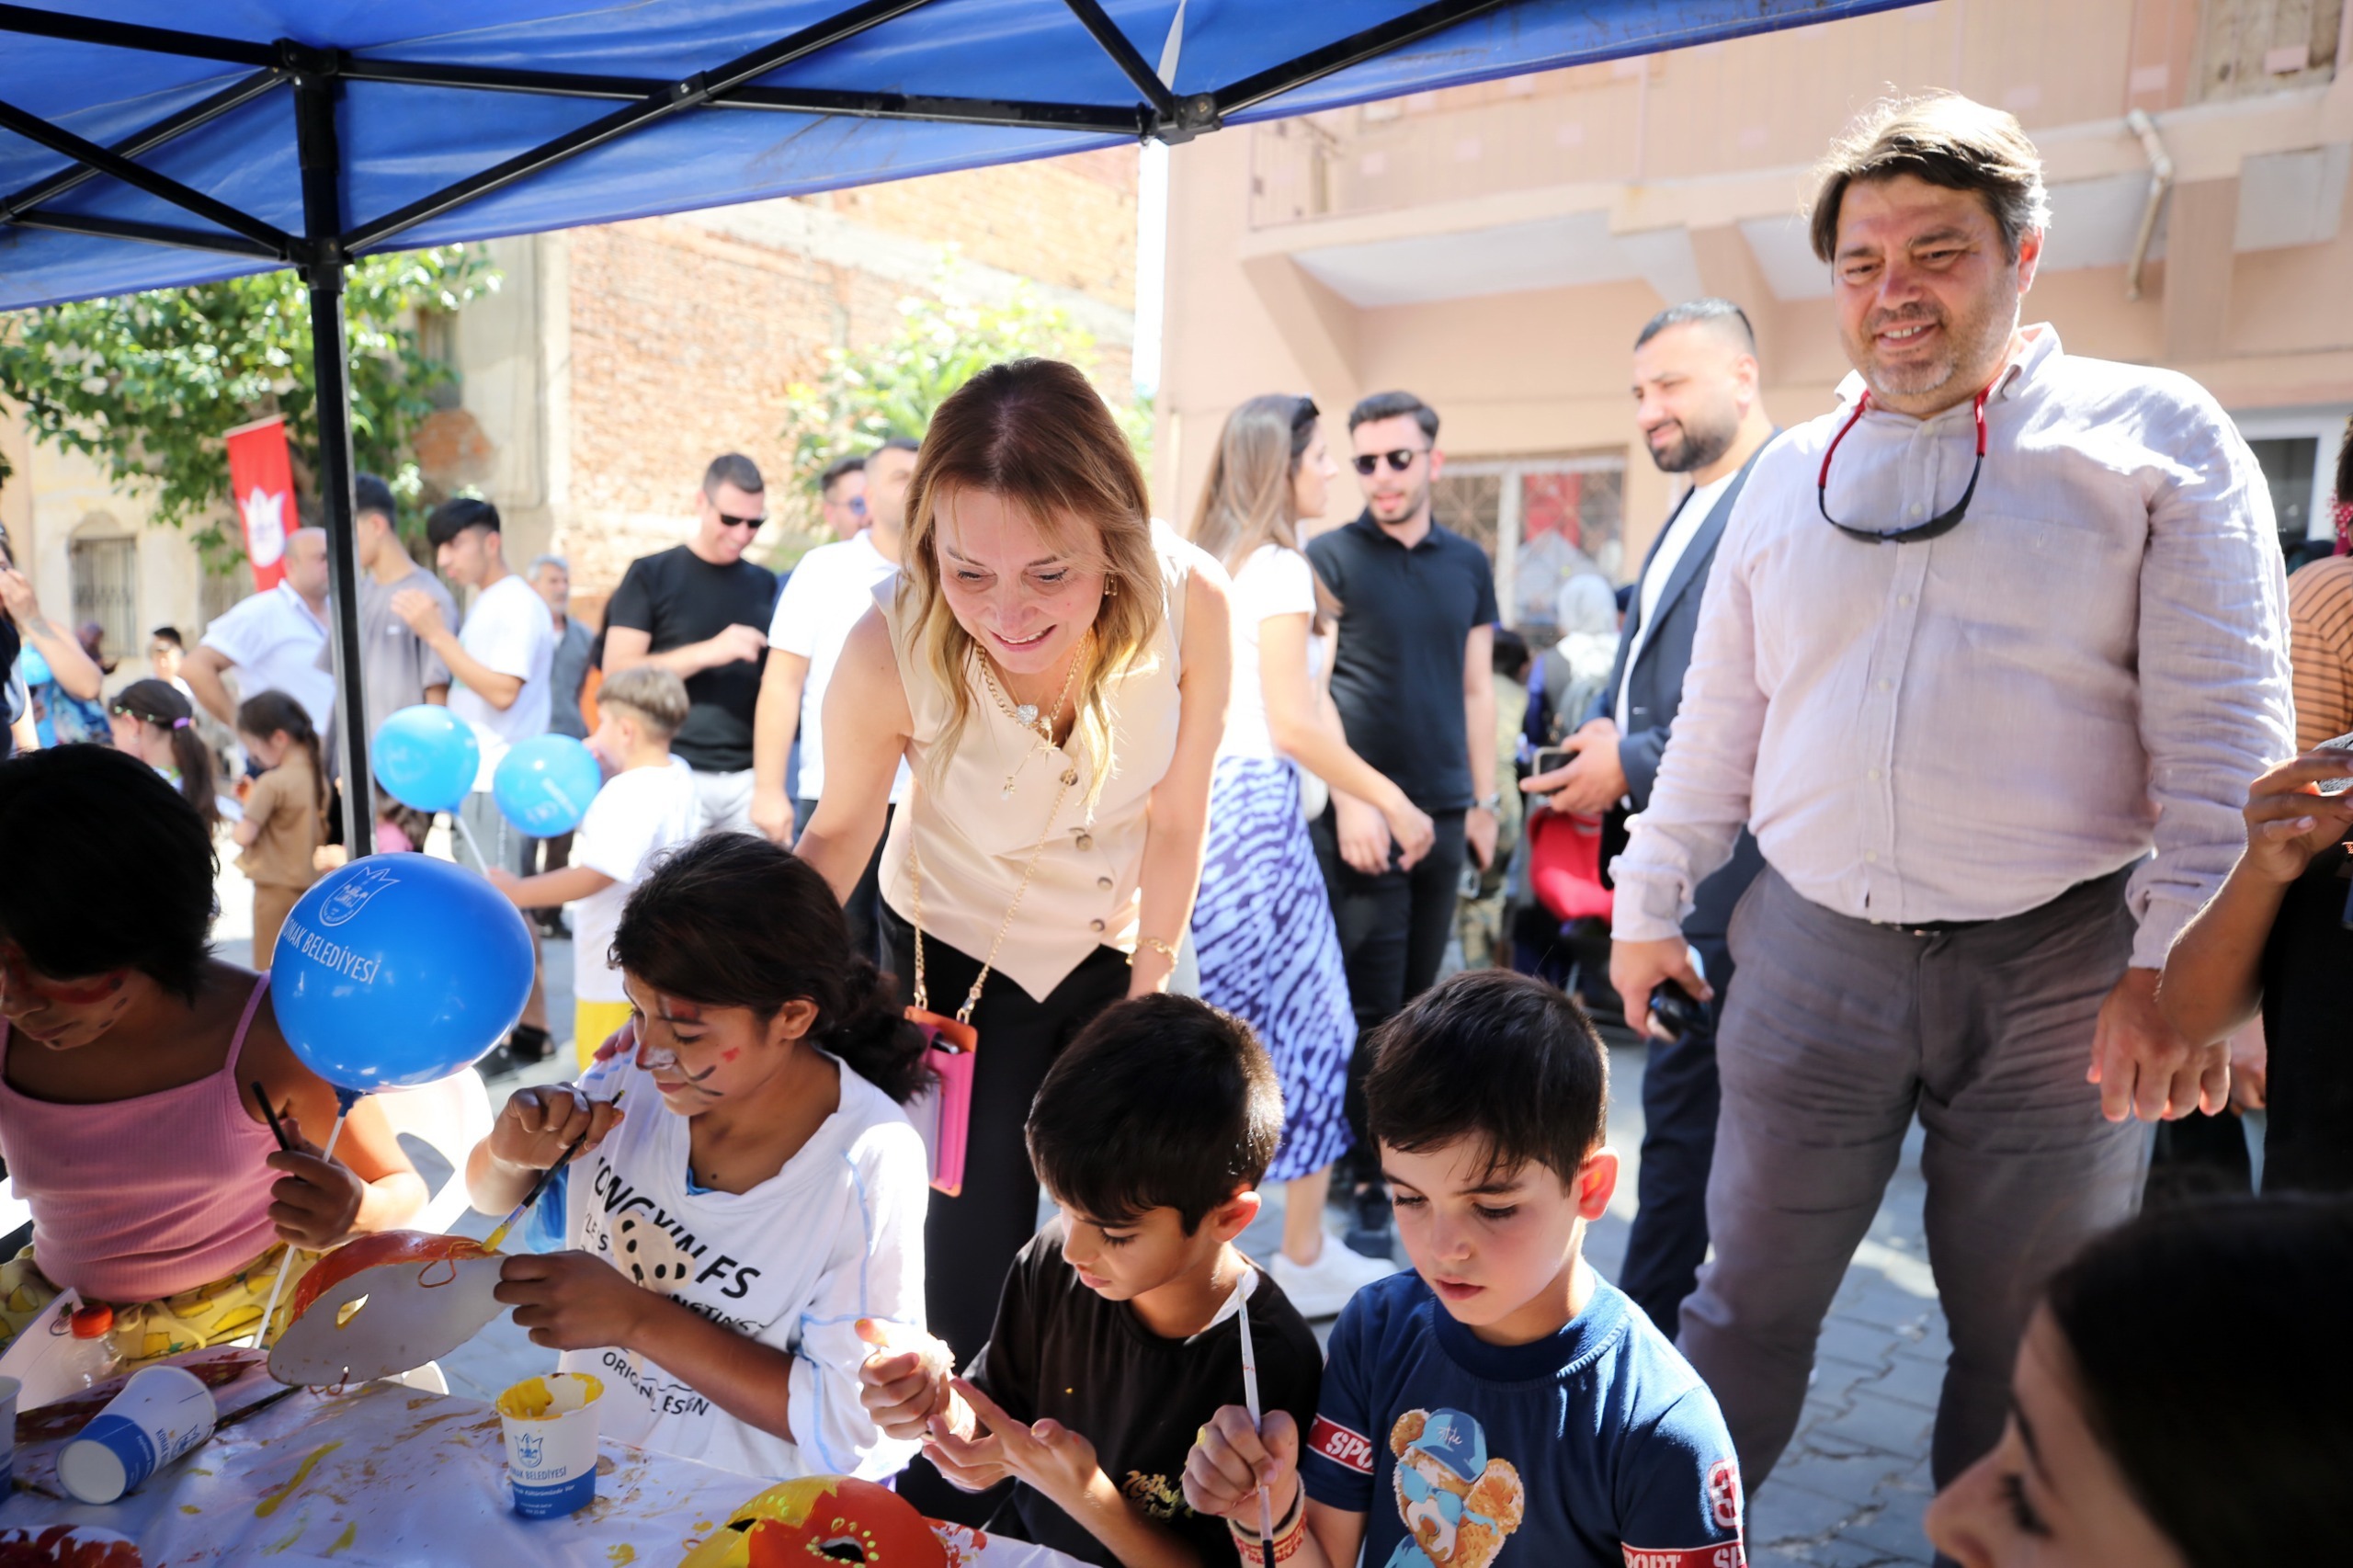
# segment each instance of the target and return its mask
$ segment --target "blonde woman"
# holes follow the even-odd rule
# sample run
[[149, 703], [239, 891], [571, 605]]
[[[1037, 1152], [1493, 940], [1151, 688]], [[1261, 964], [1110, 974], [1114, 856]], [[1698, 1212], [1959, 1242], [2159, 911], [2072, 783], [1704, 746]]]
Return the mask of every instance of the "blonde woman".
[[882, 923], [904, 996], [943, 1015], [961, 1013], [979, 1035], [962, 1192], [932, 1199], [926, 1229], [927, 1326], [966, 1363], [987, 1339], [1000, 1280], [1036, 1227], [1037, 1188], [1023, 1134], [1030, 1101], [1056, 1054], [1097, 1012], [1123, 996], [1165, 989], [1189, 920], [1207, 827], [1211, 768], [1226, 707], [1231, 656], [1224, 574], [1214, 562], [1150, 517], [1143, 476], [1108, 410], [1082, 375], [1056, 360], [1023, 359], [984, 369], [936, 411], [909, 485], [902, 572], [848, 638], [824, 704], [824, 792], [797, 849], [847, 898], [881, 835], [894, 771], [904, 757], [916, 785], [892, 822], [881, 864]]
[[1234, 678], [1213, 778], [1208, 850], [1192, 927], [1204, 999], [1247, 1020], [1267, 1046], [1283, 1083], [1285, 1134], [1267, 1179], [1287, 1181], [1283, 1247], [1271, 1267], [1279, 1284], [1305, 1316], [1335, 1315], [1358, 1286], [1393, 1272], [1393, 1267], [1326, 1240], [1322, 1220], [1333, 1161], [1351, 1145], [1344, 1099], [1357, 1030], [1331, 906], [1301, 807], [1300, 769], [1379, 809], [1409, 867], [1431, 849], [1435, 826], [1398, 787], [1348, 748], [1313, 680], [1312, 625], [1333, 608], [1299, 546], [1297, 523], [1324, 512], [1332, 463], [1312, 400], [1270, 394], [1244, 403], [1226, 422], [1193, 527], [1193, 541], [1231, 573]]

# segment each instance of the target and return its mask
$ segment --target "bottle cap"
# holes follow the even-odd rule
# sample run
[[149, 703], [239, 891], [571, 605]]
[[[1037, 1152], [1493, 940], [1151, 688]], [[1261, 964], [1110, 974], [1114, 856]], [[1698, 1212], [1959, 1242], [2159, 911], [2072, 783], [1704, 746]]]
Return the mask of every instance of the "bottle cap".
[[104, 1303], [90, 1303], [76, 1309], [71, 1315], [71, 1330], [74, 1337], [85, 1339], [99, 1338], [110, 1333], [114, 1323], [114, 1314], [111, 1306]]

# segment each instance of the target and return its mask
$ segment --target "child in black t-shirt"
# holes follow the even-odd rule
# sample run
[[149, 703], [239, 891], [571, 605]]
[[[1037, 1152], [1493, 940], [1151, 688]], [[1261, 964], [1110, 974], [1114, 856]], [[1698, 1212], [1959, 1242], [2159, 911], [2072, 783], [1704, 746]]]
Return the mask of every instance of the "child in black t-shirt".
[[1041, 1085], [1027, 1125], [1032, 1164], [1062, 1213], [1021, 1252], [1004, 1284], [991, 1339], [962, 1378], [950, 1378], [947, 1347], [934, 1338], [912, 1345], [860, 1325], [879, 1348], [863, 1369], [865, 1403], [888, 1435], [922, 1437], [927, 1457], [951, 1483], [974, 1492], [1013, 1480], [1012, 1508], [991, 1527], [1110, 1568], [1168, 1568], [1233, 1561], [1224, 1521], [1194, 1514], [1180, 1492], [1184, 1461], [1199, 1426], [1244, 1391], [1238, 1314], [1248, 1312], [1262, 1405], [1306, 1424], [1315, 1413], [1322, 1356], [1311, 1331], [1272, 1280], [1233, 1245], [1260, 1207], [1256, 1187], [1273, 1156], [1282, 1123], [1280, 1091], [1267, 1053], [1242, 1022], [1191, 999], [1153, 994], [1108, 1008], [1063, 1054]]

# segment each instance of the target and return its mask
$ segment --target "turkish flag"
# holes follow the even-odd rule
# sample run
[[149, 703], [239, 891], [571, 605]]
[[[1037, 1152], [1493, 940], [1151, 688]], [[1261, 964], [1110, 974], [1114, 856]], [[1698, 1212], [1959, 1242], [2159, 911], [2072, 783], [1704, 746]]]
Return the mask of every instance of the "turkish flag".
[[257, 591], [270, 589], [282, 579], [286, 536], [299, 522], [283, 416], [274, 416], [229, 430], [225, 436], [233, 499], [241, 518], [244, 536]]

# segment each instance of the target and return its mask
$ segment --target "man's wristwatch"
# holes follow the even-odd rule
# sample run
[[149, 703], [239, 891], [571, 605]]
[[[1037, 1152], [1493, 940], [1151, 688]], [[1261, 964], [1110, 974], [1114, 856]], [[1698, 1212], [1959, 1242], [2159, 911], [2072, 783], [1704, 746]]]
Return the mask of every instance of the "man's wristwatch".
[[1475, 802], [1475, 808], [1487, 812], [1492, 814], [1498, 812], [1502, 802], [1502, 795], [1498, 790], [1480, 798]]

